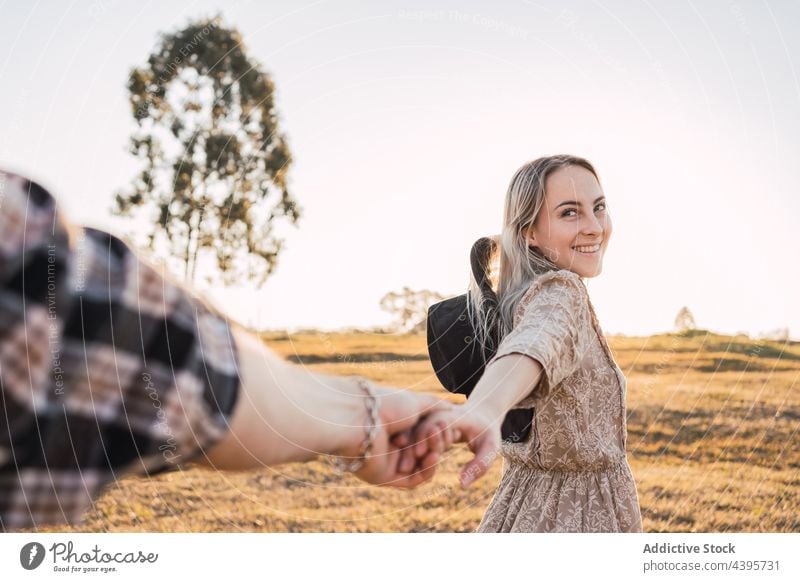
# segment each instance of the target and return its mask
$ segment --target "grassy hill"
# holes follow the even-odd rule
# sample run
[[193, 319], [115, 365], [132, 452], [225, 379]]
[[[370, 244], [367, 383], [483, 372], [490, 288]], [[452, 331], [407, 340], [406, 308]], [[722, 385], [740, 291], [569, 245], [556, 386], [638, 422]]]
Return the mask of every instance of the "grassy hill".
[[[798, 512], [800, 505], [800, 398], [797, 387], [800, 376], [800, 342], [782, 343], [719, 335], [701, 330], [679, 335], [608, 338], [616, 359], [628, 379], [628, 454], [639, 492], [645, 531], [800, 532]], [[499, 479], [500, 463], [470, 490], [462, 492], [457, 483], [457, 469], [470, 455], [460, 447], [449, 453], [433, 481], [411, 492], [370, 487], [349, 476], [338, 477], [325, 462], [288, 465], [237, 474], [220, 474], [198, 469], [146, 479], [127, 477], [108, 490], [82, 524], [72, 528], [53, 528], [49, 531], [171, 531], [372, 532], [465, 532], [475, 529]], [[383, 383], [458, 400], [441, 389], [428, 362], [424, 335], [310, 332], [301, 334], [264, 334], [264, 341], [284, 357], [316, 370], [339, 374], [361, 374]]]

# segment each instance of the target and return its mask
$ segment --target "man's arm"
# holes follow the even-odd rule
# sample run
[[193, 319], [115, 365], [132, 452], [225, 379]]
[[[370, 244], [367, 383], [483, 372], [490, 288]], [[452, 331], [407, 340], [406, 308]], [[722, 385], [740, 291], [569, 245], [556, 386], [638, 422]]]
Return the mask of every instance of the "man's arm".
[[[240, 375], [242, 389], [226, 436], [199, 461], [203, 465], [219, 469], [247, 469], [286, 462], [310, 460], [321, 454], [359, 457], [369, 421], [365, 395], [354, 378], [313, 373], [301, 366], [291, 364], [279, 358], [257, 338], [241, 328], [234, 328], [234, 335], [239, 355]], [[373, 387], [378, 397], [380, 429], [374, 440], [371, 458], [356, 475], [369, 482], [404, 487], [413, 487], [432, 477], [440, 453], [421, 447], [414, 463], [404, 472], [398, 471], [401, 448], [390, 444], [391, 436], [407, 432], [425, 415], [437, 410], [449, 409], [450, 405], [438, 399], [410, 392]]]
[[[73, 227], [60, 217], [54, 200], [44, 188], [20, 176], [0, 171], [0, 384], [3, 409], [0, 418], [0, 529], [30, 526], [43, 522], [76, 520], [105, 484], [131, 472], [154, 474], [195, 460], [224, 469], [257, 467], [288, 461], [303, 461], [323, 453], [359, 457], [369, 421], [364, 396], [353, 380], [315, 374], [280, 360], [255, 337], [233, 326], [218, 310], [140, 258], [126, 244], [105, 232]], [[411, 472], [398, 472], [400, 450], [389, 438], [409, 430], [426, 413], [449, 405], [428, 396], [376, 387], [380, 414], [371, 457], [356, 475], [370, 482], [411, 488], [432, 476], [438, 453], [424, 452]]]

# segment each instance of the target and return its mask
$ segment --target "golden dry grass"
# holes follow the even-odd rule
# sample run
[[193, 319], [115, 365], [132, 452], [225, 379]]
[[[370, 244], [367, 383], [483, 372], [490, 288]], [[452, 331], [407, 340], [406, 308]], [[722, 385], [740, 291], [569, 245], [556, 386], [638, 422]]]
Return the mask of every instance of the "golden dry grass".
[[[785, 344], [697, 332], [683, 335], [608, 338], [618, 362], [628, 378], [628, 454], [638, 488], [645, 532], [709, 531], [714, 532], [800, 532], [800, 448], [798, 442], [800, 411], [797, 383], [800, 376], [800, 342]], [[149, 478], [126, 478], [108, 489], [80, 526], [47, 528], [51, 531], [161, 531], [378, 532], [469, 532], [476, 527], [498, 481], [501, 468], [498, 461], [489, 475], [465, 492], [457, 486], [457, 470], [470, 456], [463, 447], [450, 451], [433, 481], [413, 491], [375, 488], [335, 474], [325, 462], [289, 465], [237, 474], [225, 474], [196, 469]], [[305, 333], [296, 335], [270, 334], [263, 339], [280, 354], [316, 370], [338, 374], [361, 374], [380, 382], [446, 397], [427, 360], [424, 335], [409, 335]]]

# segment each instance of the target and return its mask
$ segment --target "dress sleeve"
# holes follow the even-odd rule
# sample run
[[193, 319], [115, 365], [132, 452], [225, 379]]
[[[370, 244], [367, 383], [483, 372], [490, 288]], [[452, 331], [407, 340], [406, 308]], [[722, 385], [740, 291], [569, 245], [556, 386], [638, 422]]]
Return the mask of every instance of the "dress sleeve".
[[130, 473], [149, 475], [176, 468], [207, 450], [225, 435], [239, 389], [238, 358], [229, 323], [212, 306], [139, 257], [124, 242], [100, 230], [74, 228], [60, 217], [55, 201], [44, 188], [18, 175], [0, 172], [0, 391], [4, 412], [0, 417], [0, 531], [57, 522], [74, 522], [91, 506], [104, 485]]
[[537, 399], [545, 397], [559, 384], [576, 370], [587, 348], [586, 330], [590, 323], [588, 308], [588, 295], [584, 284], [576, 273], [565, 270], [558, 270], [541, 275], [521, 298], [515, 313], [515, 326], [502, 340], [495, 355], [487, 365], [510, 354], [523, 354], [535, 359], [543, 368], [542, 378], [532, 392], [512, 408], [532, 408]]

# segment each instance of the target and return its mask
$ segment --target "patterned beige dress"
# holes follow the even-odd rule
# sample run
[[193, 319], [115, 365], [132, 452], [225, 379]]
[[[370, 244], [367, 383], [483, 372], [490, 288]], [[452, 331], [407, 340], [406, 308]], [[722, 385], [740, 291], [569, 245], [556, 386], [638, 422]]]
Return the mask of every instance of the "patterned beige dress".
[[534, 419], [530, 436], [525, 442], [502, 444], [503, 470], [501, 482], [478, 528], [478, 532], [642, 532], [641, 516], [636, 487], [626, 456], [626, 380], [613, 358], [598, 322], [584, 283], [578, 275], [566, 269], [541, 274], [521, 299], [515, 313], [513, 330], [502, 340], [492, 361], [513, 353], [525, 354], [537, 360], [543, 367], [542, 381], [514, 408], [534, 408]]

